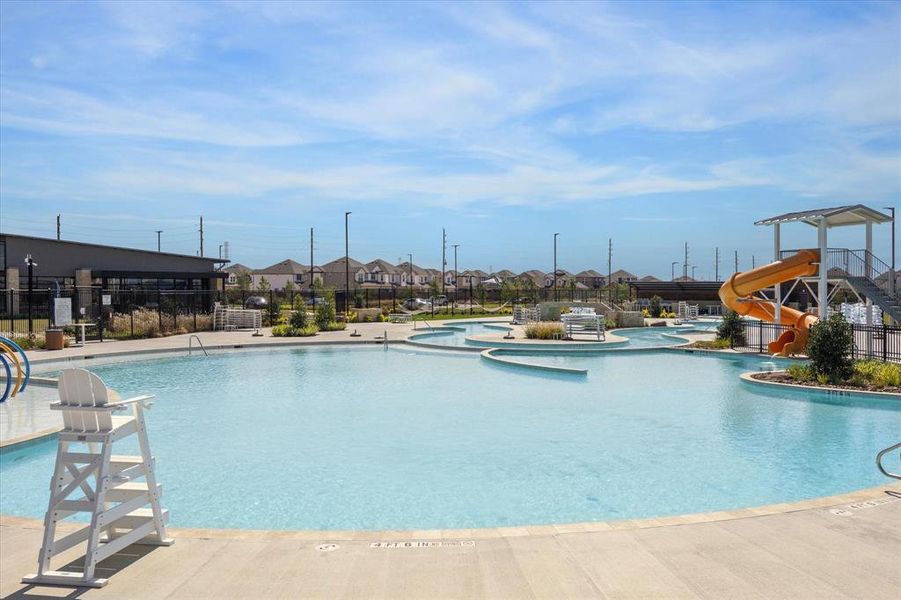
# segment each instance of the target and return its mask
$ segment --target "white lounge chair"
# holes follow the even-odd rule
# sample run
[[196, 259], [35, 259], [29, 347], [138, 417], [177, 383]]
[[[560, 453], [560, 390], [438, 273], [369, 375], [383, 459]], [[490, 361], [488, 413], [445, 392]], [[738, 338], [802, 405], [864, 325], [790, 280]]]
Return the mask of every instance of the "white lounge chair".
[[[58, 436], [57, 460], [50, 486], [51, 494], [45, 519], [43, 542], [39, 557], [37, 574], [27, 576], [21, 581], [31, 584], [102, 587], [108, 579], [95, 577], [95, 568], [99, 562], [132, 544], [171, 545], [174, 541], [166, 536], [165, 527], [169, 512], [160, 507], [161, 486], [157, 483], [142, 411], [149, 407], [152, 396], [146, 395], [123, 400], [96, 375], [84, 369], [67, 369], [60, 375], [58, 387], [60, 401], [52, 404], [50, 409], [62, 411], [64, 427]], [[51, 558], [83, 542], [87, 542], [83, 573], [50, 570]], [[55, 539], [56, 526], [61, 520], [78, 513], [90, 513], [90, 524], [59, 539]], [[112, 455], [112, 444], [137, 433], [141, 456]], [[74, 444], [88, 446], [74, 451], [69, 447]], [[113, 415], [121, 411], [126, 415]]]

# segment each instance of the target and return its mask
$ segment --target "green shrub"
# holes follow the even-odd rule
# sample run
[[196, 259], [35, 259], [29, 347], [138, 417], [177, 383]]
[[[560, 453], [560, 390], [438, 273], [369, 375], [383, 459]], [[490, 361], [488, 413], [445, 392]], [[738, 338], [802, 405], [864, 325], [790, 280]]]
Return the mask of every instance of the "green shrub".
[[663, 311], [662, 304], [662, 299], [659, 295], [654, 295], [650, 300], [649, 313], [652, 318], [660, 318]]
[[534, 323], [526, 326], [525, 331], [526, 337], [529, 339], [538, 339], [545, 340], [563, 338], [564, 330], [562, 324], [556, 323]]
[[325, 324], [325, 327], [319, 328], [323, 331], [338, 331], [346, 329], [346, 324], [341, 322], [334, 321], [330, 321]]
[[849, 379], [855, 370], [852, 355], [854, 348], [853, 330], [840, 313], [826, 319], [820, 320], [810, 328], [808, 343], [808, 355], [811, 360], [811, 366], [819, 381], [821, 376], [834, 383], [842, 382]]
[[746, 342], [743, 325], [744, 318], [736, 312], [732, 311], [728, 311], [724, 314], [723, 321], [717, 329], [717, 339], [730, 341], [730, 345], [739, 346], [744, 346]]
[[301, 328], [295, 328], [290, 325], [279, 325], [272, 328], [272, 335], [275, 337], [307, 337], [315, 335], [319, 330], [315, 324], [311, 323]]
[[325, 290], [322, 294], [322, 301], [316, 306], [315, 321], [320, 330], [328, 330], [329, 324], [336, 321], [335, 295], [332, 290]]
[[730, 344], [728, 339], [716, 339], [712, 340], [699, 340], [690, 344], [690, 348], [707, 349], [729, 349]]
[[860, 382], [855, 385], [871, 385], [878, 388], [901, 386], [901, 364], [891, 363], [885, 363], [872, 359], [866, 360], [856, 361], [853, 366], [854, 372], [851, 378], [852, 382]]
[[814, 374], [809, 364], [792, 364], [787, 368], [787, 372], [790, 377], [796, 381], [801, 382], [807, 382], [813, 380]]
[[309, 323], [309, 317], [304, 308], [302, 307], [292, 312], [287, 323], [294, 329], [304, 329]]

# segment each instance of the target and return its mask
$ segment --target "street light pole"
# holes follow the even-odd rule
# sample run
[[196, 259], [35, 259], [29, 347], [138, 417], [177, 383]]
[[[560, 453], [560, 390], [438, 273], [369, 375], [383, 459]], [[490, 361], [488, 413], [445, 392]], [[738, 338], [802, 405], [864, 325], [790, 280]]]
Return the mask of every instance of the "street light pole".
[[554, 300], [557, 301], [558, 299], [557, 284], [557, 239], [560, 233], [553, 233], [554, 247], [553, 283], [554, 289]]
[[28, 310], [27, 314], [28, 318], [28, 330], [29, 338], [33, 337], [33, 314], [32, 310], [33, 304], [33, 269], [37, 264], [33, 259], [31, 254], [28, 254], [25, 259], [27, 266], [28, 288]]
[[156, 230], [158, 241], [158, 252], [162, 251], [161, 250], [161, 233], [163, 233], [163, 230]]
[[674, 270], [676, 265], [679, 264], [678, 261], [672, 261], [671, 266], [671, 281], [675, 280]]
[[345, 285], [344, 304], [345, 322], [346, 324], [349, 311], [349, 238], [348, 234], [349, 230], [348, 223], [348, 217], [353, 213], [347, 210], [345, 213]]
[[695, 269], [698, 267], [693, 265], [691, 268], [692, 272], [691, 279], [694, 280], [695, 278]]
[[409, 282], [410, 290], [411, 308], [413, 305], [412, 301], [413, 297], [413, 267], [412, 252], [408, 255], [409, 257]]

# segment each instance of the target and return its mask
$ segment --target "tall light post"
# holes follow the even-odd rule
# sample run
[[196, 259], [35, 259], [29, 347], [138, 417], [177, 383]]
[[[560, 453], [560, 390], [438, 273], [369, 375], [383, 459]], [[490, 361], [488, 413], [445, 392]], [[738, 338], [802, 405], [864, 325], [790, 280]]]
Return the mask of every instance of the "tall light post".
[[411, 305], [411, 311], [413, 308], [413, 304], [412, 300], [414, 296], [413, 293], [413, 256], [411, 252], [408, 256], [409, 256], [409, 282]]
[[697, 267], [693, 265], [691, 268], [691, 279], [694, 280], [695, 280], [695, 271]]
[[162, 251], [161, 250], [161, 233], [163, 233], [163, 230], [156, 230], [158, 245], [158, 252]]
[[896, 249], [895, 226], [895, 207], [883, 207], [891, 212], [892, 220], [891, 243], [892, 248], [891, 257], [892, 285], [892, 292], [896, 293]]
[[674, 270], [676, 265], [679, 264], [678, 261], [672, 261], [671, 266], [671, 281], [675, 281], [675, 270]]
[[453, 277], [454, 293], [454, 301], [452, 305], [452, 314], [455, 314], [455, 307], [458, 296], [457, 279], [457, 250], [460, 244], [453, 244], [454, 252], [454, 273]]
[[345, 285], [344, 304], [345, 322], [346, 324], [349, 311], [349, 232], [348, 219], [352, 212], [346, 210], [345, 215]]
[[29, 337], [33, 337], [33, 314], [32, 310], [33, 304], [33, 269], [37, 264], [30, 253], [25, 257], [25, 262], [27, 266], [27, 275], [28, 281], [27, 285], [28, 289], [28, 309], [27, 313], [28, 321], [28, 331]]
[[557, 239], [560, 233], [554, 233], [553, 236], [554, 245], [553, 268], [553, 277], [554, 295], [554, 299], [556, 302], [558, 298], [557, 285]]

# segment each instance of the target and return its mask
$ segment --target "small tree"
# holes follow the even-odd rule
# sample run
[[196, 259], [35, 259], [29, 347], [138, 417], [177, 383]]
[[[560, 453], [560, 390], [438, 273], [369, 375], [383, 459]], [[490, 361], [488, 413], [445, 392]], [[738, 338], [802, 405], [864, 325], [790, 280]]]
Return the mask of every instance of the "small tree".
[[317, 326], [322, 330], [327, 330], [330, 323], [336, 322], [335, 294], [333, 290], [325, 290], [322, 294], [322, 301], [316, 306], [315, 321]]
[[727, 311], [723, 317], [723, 321], [717, 329], [717, 340], [728, 340], [732, 346], [744, 346], [746, 343], [743, 324], [744, 319], [737, 312], [731, 311]]
[[257, 284], [257, 291], [262, 292], [267, 292], [272, 288], [265, 276], [261, 276]]
[[294, 290], [294, 286], [293, 282], [289, 280], [285, 284], [284, 288], [283, 288], [286, 293], [286, 294], [290, 295]]
[[818, 321], [810, 328], [808, 340], [808, 354], [811, 360], [811, 365], [815, 374], [825, 376], [834, 384], [850, 378], [854, 371], [852, 355], [854, 350], [854, 341], [853, 330], [841, 314], [835, 314], [827, 319]]
[[652, 318], [659, 318], [663, 310], [662, 307], [662, 299], [659, 295], [655, 295], [650, 299], [650, 303], [649, 312]]
[[295, 305], [294, 310], [289, 319], [289, 324], [291, 328], [299, 330], [305, 328], [309, 323], [309, 317], [301, 300], [300, 306]]
[[438, 279], [434, 278], [429, 282], [430, 296], [433, 298], [437, 297], [440, 293], [440, 283]]
[[237, 286], [240, 291], [249, 291], [251, 287], [252, 283], [252, 278], [249, 272], [245, 271], [242, 271], [237, 274], [236, 278], [236, 282]]

